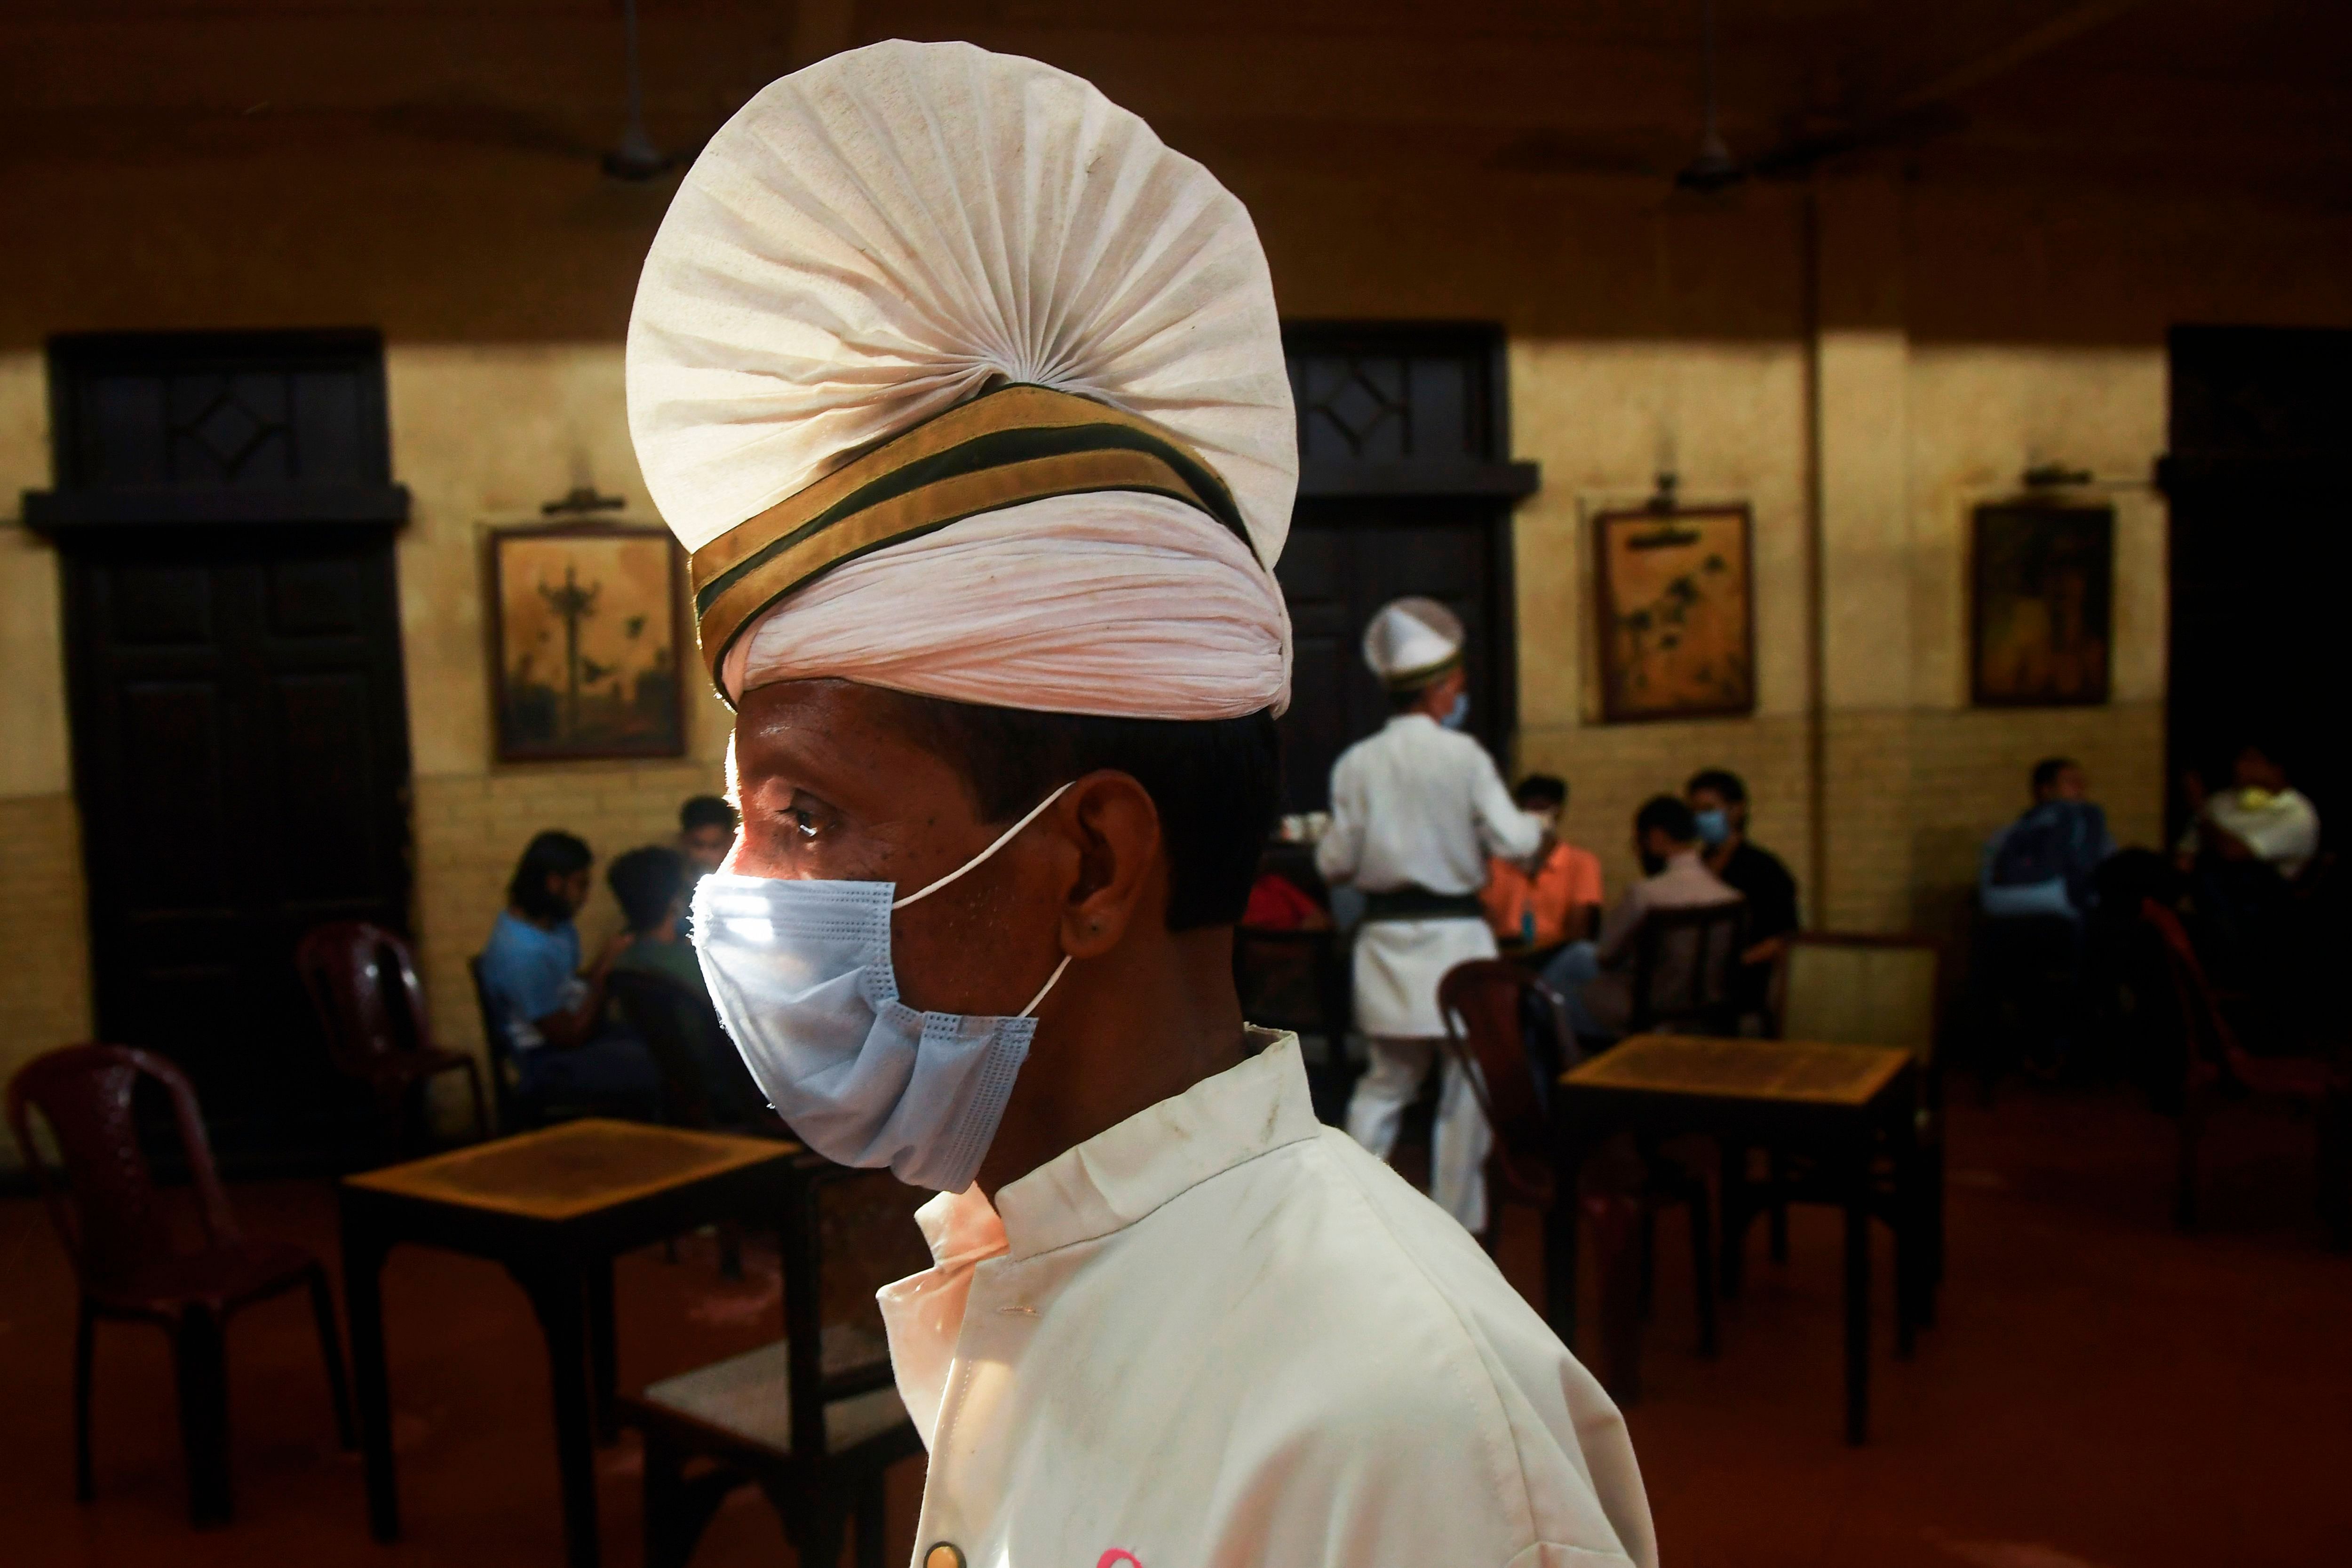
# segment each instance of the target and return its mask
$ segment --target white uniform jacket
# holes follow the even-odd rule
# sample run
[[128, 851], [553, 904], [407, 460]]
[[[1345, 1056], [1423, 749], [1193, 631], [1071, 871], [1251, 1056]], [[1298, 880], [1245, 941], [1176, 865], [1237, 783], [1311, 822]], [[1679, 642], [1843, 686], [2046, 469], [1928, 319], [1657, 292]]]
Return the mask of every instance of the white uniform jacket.
[[977, 1188], [933, 1199], [919, 1214], [940, 1265], [880, 1292], [901, 1396], [931, 1449], [915, 1561], [949, 1543], [974, 1568], [1521, 1568], [1655, 1563], [1644, 1489], [1621, 1416], [1599, 1387], [1454, 1221], [1312, 1112], [1296, 1038], [1259, 1034], [1270, 1042], [1253, 1058], [1110, 1129], [998, 1192], [1002, 1222]]
[[[1541, 824], [1515, 805], [1489, 754], [1473, 737], [1445, 729], [1423, 713], [1393, 716], [1381, 731], [1347, 749], [1334, 766], [1331, 784], [1331, 824], [1317, 847], [1317, 868], [1328, 880], [1351, 882], [1370, 894], [1417, 886], [1438, 894], [1474, 895], [1485, 886], [1488, 855], [1519, 858], [1532, 854], [1541, 842]], [[1456, 918], [1367, 921], [1357, 934], [1354, 961], [1355, 1021], [1366, 1035], [1425, 1038], [1445, 1033], [1435, 1005], [1438, 982], [1457, 963], [1496, 956], [1496, 946], [1481, 915]]]

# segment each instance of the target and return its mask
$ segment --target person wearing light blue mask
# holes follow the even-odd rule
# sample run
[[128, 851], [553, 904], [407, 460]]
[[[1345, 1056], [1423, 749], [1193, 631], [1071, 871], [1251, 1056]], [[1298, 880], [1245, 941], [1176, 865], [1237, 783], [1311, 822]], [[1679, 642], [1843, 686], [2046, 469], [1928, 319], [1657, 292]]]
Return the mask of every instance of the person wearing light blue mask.
[[1656, 1549], [1632, 1447], [1609, 1400], [1456, 1223], [1316, 1114], [1297, 1037], [1247, 1026], [1234, 975], [1234, 931], [1284, 802], [1275, 718], [1288, 705], [1294, 639], [1276, 568], [1297, 484], [1297, 429], [1269, 271], [1245, 208], [1206, 171], [1076, 77], [969, 45], [887, 42], [835, 55], [763, 89], [701, 150], [664, 218], [636, 291], [626, 356], [630, 425], [650, 495], [688, 553], [699, 649], [735, 720], [729, 773], [742, 827], [724, 864], [697, 888], [694, 938], [712, 1001], [759, 1086], [815, 1152], [939, 1190], [917, 1213], [934, 1265], [878, 1292], [903, 1420], [930, 1449], [913, 1559], [929, 1568], [1031, 1562], [1493, 1563], [1570, 1558], [1654, 1568]]
[[1742, 777], [1730, 770], [1712, 766], [1693, 774], [1685, 786], [1685, 798], [1691, 808], [1706, 868], [1748, 900], [1747, 943], [1732, 978], [1734, 1000], [1743, 1015], [1760, 1015], [1767, 1005], [1772, 972], [1790, 937], [1800, 926], [1798, 884], [1782, 859], [1748, 837], [1749, 793]]

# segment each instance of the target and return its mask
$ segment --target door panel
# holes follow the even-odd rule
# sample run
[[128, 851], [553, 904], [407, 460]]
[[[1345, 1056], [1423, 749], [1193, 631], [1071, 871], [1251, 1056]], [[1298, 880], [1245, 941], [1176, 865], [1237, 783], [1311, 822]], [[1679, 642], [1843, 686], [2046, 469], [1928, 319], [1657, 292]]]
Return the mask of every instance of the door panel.
[[1295, 654], [1293, 706], [1284, 719], [1286, 812], [1326, 808], [1330, 768], [1345, 747], [1378, 731], [1390, 716], [1386, 692], [1362, 662], [1360, 638], [1373, 613], [1394, 598], [1414, 594], [1438, 599], [1462, 617], [1466, 629], [1465, 665], [1471, 705], [1470, 730], [1500, 759], [1509, 733], [1507, 611], [1498, 604], [1498, 510], [1492, 502], [1436, 500], [1406, 501], [1353, 499], [1301, 500], [1277, 574], [1294, 618]]
[[158, 1051], [189, 1072], [224, 1160], [244, 1165], [317, 1162], [335, 1149], [351, 1090], [334, 1079], [291, 967], [293, 944], [314, 923], [357, 917], [404, 931], [408, 910], [408, 750], [392, 541], [406, 496], [388, 482], [380, 344], [369, 333], [92, 335], [51, 343], [58, 491], [27, 500], [28, 521], [50, 516], [64, 563], [77, 794], [82, 810], [98, 1026], [102, 1037]]

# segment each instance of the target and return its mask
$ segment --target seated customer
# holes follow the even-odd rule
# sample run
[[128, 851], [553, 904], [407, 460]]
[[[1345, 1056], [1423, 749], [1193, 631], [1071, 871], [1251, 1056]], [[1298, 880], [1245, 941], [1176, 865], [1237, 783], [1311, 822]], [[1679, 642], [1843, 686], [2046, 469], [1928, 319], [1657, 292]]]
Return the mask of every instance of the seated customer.
[[2285, 771], [2263, 746], [2249, 743], [2232, 761], [2232, 788], [2203, 797], [2183, 847], [2228, 862], [2255, 862], [2269, 866], [2289, 881], [2298, 877], [2317, 852], [2321, 827], [2315, 807], [2289, 781]]
[[593, 855], [583, 841], [565, 832], [541, 832], [527, 847], [509, 885], [509, 907], [499, 914], [480, 959], [485, 987], [513, 1052], [520, 1093], [528, 1100], [585, 1100], [616, 1109], [647, 1111], [658, 1103], [659, 1081], [654, 1062], [641, 1043], [605, 1026], [605, 975], [630, 939], [625, 931], [610, 941], [585, 973], [580, 971], [580, 938], [572, 918], [589, 897]]
[[1992, 919], [2062, 918], [2079, 924], [2092, 903], [2094, 873], [2116, 850], [2103, 809], [2087, 799], [2087, 775], [2073, 759], [2053, 756], [2038, 763], [2030, 776], [2033, 805], [1986, 843], [1980, 858], [1979, 901], [1984, 914]]
[[1741, 777], [1727, 769], [1712, 768], [1696, 773], [1685, 784], [1685, 797], [1692, 809], [1706, 867], [1726, 885], [1747, 899], [1747, 942], [1733, 981], [1733, 995], [1743, 1016], [1766, 1008], [1773, 966], [1800, 924], [1796, 880], [1778, 856], [1748, 838], [1748, 794]]
[[658, 1029], [691, 1056], [672, 1069], [691, 1072], [694, 1082], [680, 1089], [698, 1106], [671, 1105], [672, 1119], [699, 1120], [692, 1112], [699, 1110], [713, 1122], [740, 1126], [756, 1119], [764, 1103], [734, 1047], [719, 1026], [693, 945], [685, 935], [694, 876], [688, 858], [670, 848], [653, 845], [617, 856], [607, 870], [607, 882], [623, 911], [629, 941], [612, 965], [612, 973], [644, 974], [658, 980], [667, 1005], [666, 1020], [644, 1020], [632, 1006], [625, 1016], [659, 1047]]
[[680, 810], [680, 829], [677, 847], [698, 878], [717, 871], [733, 847], [739, 826], [737, 812], [725, 799], [711, 795], [698, 795], [686, 801]]
[[1572, 942], [1546, 966], [1543, 978], [1566, 999], [1570, 1024], [1580, 1038], [1612, 1039], [1624, 1034], [1634, 1007], [1632, 984], [1635, 939], [1645, 918], [1654, 910], [1710, 907], [1740, 901], [1741, 895], [1707, 868], [1701, 858], [1697, 830], [1688, 805], [1672, 795], [1658, 795], [1642, 806], [1633, 822], [1636, 846], [1645, 874], [1608, 913], [1597, 942]]
[[1513, 793], [1516, 805], [1542, 823], [1544, 835], [1535, 853], [1522, 860], [1496, 857], [1489, 858], [1487, 884], [1481, 896], [1490, 927], [1499, 940], [1538, 948], [1589, 939], [1596, 930], [1604, 896], [1599, 857], [1558, 837], [1559, 822], [1569, 795], [1566, 781], [1539, 773], [1524, 778]]

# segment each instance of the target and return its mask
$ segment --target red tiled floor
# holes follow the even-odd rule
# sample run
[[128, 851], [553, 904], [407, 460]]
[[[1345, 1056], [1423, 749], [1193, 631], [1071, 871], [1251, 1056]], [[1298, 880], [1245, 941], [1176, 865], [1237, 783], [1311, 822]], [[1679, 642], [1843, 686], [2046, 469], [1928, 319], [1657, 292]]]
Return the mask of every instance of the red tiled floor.
[[[1840, 1441], [1837, 1221], [1826, 1212], [1798, 1211], [1789, 1266], [1765, 1263], [1758, 1231], [1745, 1295], [1725, 1308], [1721, 1360], [1695, 1359], [1678, 1215], [1665, 1219], [1645, 1400], [1631, 1418], [1671, 1568], [2167, 1568], [2342, 1563], [2352, 1526], [2352, 1260], [2323, 1251], [2311, 1209], [2308, 1125], [2252, 1110], [2222, 1118], [2212, 1139], [2206, 1234], [2181, 1238], [2167, 1230], [2169, 1126], [2118, 1097], [2019, 1090], [1990, 1112], [1954, 1108], [1950, 1261], [1942, 1320], [1910, 1363], [1895, 1362], [1883, 1321], [1874, 1371], [1874, 1442], [1853, 1451]], [[231, 1343], [237, 1522], [199, 1534], [185, 1526], [165, 1352], [160, 1334], [123, 1326], [104, 1331], [98, 1366], [98, 1502], [73, 1503], [68, 1432], [71, 1295], [62, 1260], [36, 1205], [10, 1200], [0, 1217], [0, 1563], [81, 1565], [311, 1563], [555, 1564], [560, 1553], [544, 1368], [537, 1331], [520, 1292], [492, 1266], [423, 1250], [395, 1253], [386, 1282], [407, 1540], [386, 1549], [366, 1540], [357, 1461], [338, 1453], [307, 1317], [299, 1299], [263, 1305], [238, 1321]], [[640, 1382], [747, 1347], [776, 1331], [773, 1276], [719, 1282], [706, 1244], [671, 1265], [651, 1251], [624, 1259], [618, 1280], [624, 1382]], [[332, 1245], [332, 1197], [321, 1183], [241, 1186], [236, 1194], [247, 1226]], [[713, 1525], [697, 1568], [790, 1560], [767, 1505], [747, 1491]], [[603, 1458], [606, 1561], [638, 1560], [635, 1448], [628, 1438]], [[919, 1465], [894, 1477], [893, 1561], [910, 1549]], [[1506, 1268], [1526, 1288], [1537, 1279], [1533, 1219], [1517, 1215], [1506, 1239]]]

